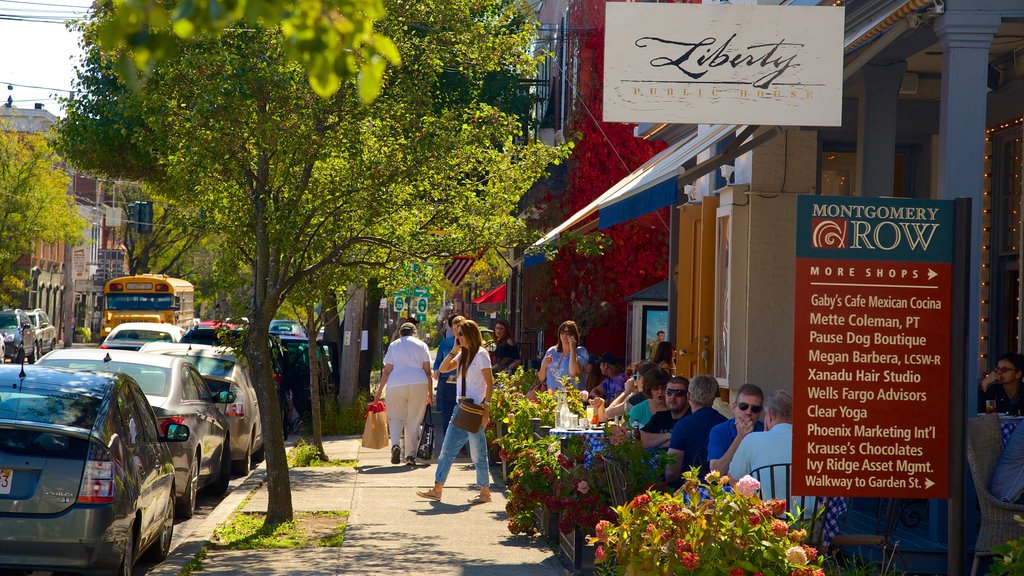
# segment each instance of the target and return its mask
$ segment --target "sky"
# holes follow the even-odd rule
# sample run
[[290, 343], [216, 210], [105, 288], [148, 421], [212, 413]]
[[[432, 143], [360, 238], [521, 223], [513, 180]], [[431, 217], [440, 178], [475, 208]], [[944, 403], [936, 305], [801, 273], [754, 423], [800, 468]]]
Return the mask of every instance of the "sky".
[[92, 2], [85, 0], [0, 0], [0, 103], [6, 103], [9, 96], [14, 99], [13, 106], [31, 109], [35, 103], [42, 103], [47, 110], [59, 116], [64, 116], [56, 100], [57, 96], [67, 96], [74, 76], [74, 65], [81, 53], [78, 43], [80, 35], [68, 31], [62, 22], [68, 18], [83, 14]]

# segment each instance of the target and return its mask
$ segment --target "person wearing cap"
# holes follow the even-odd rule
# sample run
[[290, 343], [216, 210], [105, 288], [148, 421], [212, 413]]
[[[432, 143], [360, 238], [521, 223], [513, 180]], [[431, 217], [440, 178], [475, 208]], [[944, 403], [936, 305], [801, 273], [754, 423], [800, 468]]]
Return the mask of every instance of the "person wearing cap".
[[625, 386], [626, 376], [623, 362], [617, 358], [610, 352], [606, 352], [600, 356], [600, 369], [605, 378], [591, 393], [607, 399], [616, 397], [623, 392]]
[[407, 464], [414, 465], [419, 438], [418, 428], [428, 406], [433, 404], [431, 361], [428, 346], [416, 337], [417, 330], [415, 324], [408, 322], [401, 324], [399, 331], [400, 337], [390, 344], [385, 355], [380, 384], [374, 399], [379, 401], [387, 388], [387, 410], [392, 464], [400, 464], [402, 455], [402, 445], [399, 440], [404, 437], [404, 451]]

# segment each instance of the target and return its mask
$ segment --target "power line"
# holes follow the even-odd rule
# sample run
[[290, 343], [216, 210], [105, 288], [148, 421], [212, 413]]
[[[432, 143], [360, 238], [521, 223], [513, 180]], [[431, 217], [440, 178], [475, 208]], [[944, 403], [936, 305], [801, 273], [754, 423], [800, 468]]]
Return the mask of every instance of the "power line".
[[66, 92], [70, 93], [73, 90], [59, 88], [39, 86], [29, 85], [20, 84], [12, 82], [0, 81], [0, 85], [6, 85], [15, 87], [24, 88], [46, 90], [50, 90], [62, 92]]
[[19, 22], [42, 23], [63, 24], [74, 21], [80, 21], [84, 18], [79, 17], [62, 19], [26, 17], [16, 15], [4, 14], [0, 13], [0, 20]]
[[82, 5], [64, 4], [50, 3], [34, 2], [23, 0], [0, 0], [0, 4], [4, 3], [25, 5], [69, 8], [87, 10], [91, 8], [91, 5]]

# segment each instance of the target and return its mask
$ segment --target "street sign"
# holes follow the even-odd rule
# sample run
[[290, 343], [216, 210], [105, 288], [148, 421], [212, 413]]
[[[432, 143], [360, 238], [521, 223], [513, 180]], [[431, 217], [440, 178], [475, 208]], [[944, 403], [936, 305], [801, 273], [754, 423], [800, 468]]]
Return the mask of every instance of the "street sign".
[[429, 298], [430, 293], [428, 288], [420, 287], [416, 287], [418, 288], [413, 288], [412, 293], [413, 297], [424, 298]]
[[793, 494], [885, 498], [948, 499], [949, 415], [951, 364], [953, 205], [949, 201], [805, 196], [798, 197], [794, 333]]
[[416, 320], [420, 323], [425, 323], [427, 320], [427, 315], [425, 314], [416, 314], [415, 316]]
[[414, 299], [414, 311], [418, 314], [425, 314], [427, 310], [428, 306], [428, 299], [422, 297]]
[[400, 313], [405, 310], [405, 297], [401, 295], [396, 294], [393, 299], [394, 301], [394, 311]]

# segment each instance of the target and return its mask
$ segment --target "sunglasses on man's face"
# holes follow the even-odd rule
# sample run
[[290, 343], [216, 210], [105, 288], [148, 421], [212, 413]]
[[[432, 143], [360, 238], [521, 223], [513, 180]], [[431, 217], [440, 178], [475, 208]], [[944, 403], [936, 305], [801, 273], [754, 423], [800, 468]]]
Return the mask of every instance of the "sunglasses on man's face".
[[683, 389], [671, 389], [665, 388], [666, 395], [671, 396], [684, 396], [688, 394], [688, 391]]
[[737, 403], [737, 408], [741, 410], [741, 411], [745, 411], [749, 409], [753, 413], [760, 413], [762, 410], [762, 406], [760, 405], [749, 404], [744, 402]]

